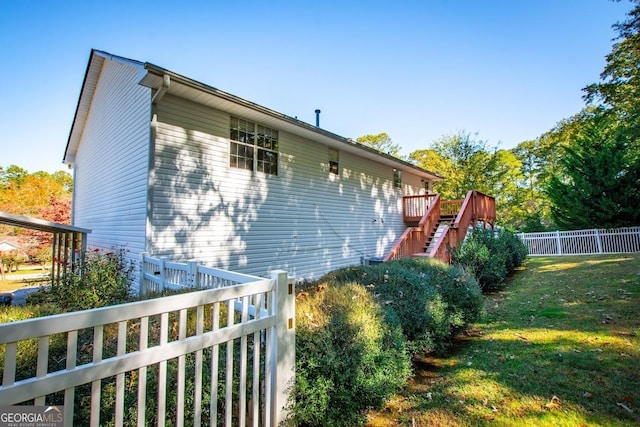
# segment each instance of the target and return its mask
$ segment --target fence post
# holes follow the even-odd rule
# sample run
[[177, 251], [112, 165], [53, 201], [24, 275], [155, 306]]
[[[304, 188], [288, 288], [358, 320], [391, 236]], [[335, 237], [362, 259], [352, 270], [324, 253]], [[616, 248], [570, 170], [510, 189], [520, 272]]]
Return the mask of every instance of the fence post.
[[556, 238], [558, 251], [557, 251], [559, 255], [562, 255], [562, 249], [560, 236], [560, 232], [558, 231], [556, 231]]
[[186, 281], [187, 287], [193, 288], [197, 288], [199, 284], [198, 283], [198, 277], [197, 273], [198, 269], [197, 261], [193, 260], [187, 262], [187, 274]]
[[598, 251], [599, 254], [602, 254], [603, 252], [601, 237], [598, 229], [595, 229], [595, 233]]
[[276, 288], [274, 292], [276, 297], [276, 307], [275, 343], [273, 347], [272, 368], [272, 405], [271, 414], [274, 426], [278, 426], [287, 418], [290, 405], [289, 398], [295, 379], [295, 286], [293, 281], [289, 282], [286, 271], [278, 270], [271, 272], [271, 278], [276, 281]]
[[145, 265], [145, 257], [149, 254], [146, 252], [141, 252], [139, 255], [139, 291], [140, 295], [145, 295], [147, 291], [145, 284], [145, 277], [144, 277], [146, 272]]
[[165, 287], [166, 279], [166, 274], [165, 270], [166, 264], [166, 258], [162, 257], [164, 258], [159, 258], [159, 278], [160, 282], [158, 291], [160, 292], [164, 291]]

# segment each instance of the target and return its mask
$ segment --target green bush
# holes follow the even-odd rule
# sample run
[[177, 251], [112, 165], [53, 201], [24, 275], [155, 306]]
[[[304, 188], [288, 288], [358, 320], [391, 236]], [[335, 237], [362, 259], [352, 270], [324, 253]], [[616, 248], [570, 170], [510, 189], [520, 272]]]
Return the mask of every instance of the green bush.
[[294, 386], [295, 404], [292, 408], [292, 421], [298, 426], [351, 426], [364, 424], [366, 411], [370, 408], [380, 408], [389, 397], [403, 387], [410, 373], [410, 363], [401, 329], [397, 321], [391, 322], [382, 309], [364, 287], [357, 284], [346, 284], [342, 286], [323, 285], [316, 289], [298, 294], [296, 312], [296, 381]]
[[430, 259], [406, 259], [375, 265], [343, 268], [332, 272], [317, 281], [300, 286], [296, 305], [296, 382], [294, 390], [293, 422], [303, 426], [350, 426], [363, 424], [366, 409], [379, 407], [393, 392], [405, 385], [413, 353], [445, 350], [458, 332], [480, 316], [482, 305], [482, 295], [476, 280], [461, 269]]
[[323, 277], [321, 281], [337, 285], [353, 282], [360, 283], [370, 291], [384, 308], [388, 316], [399, 319], [404, 334], [408, 341], [408, 347], [413, 352], [441, 351], [446, 349], [451, 340], [459, 331], [478, 318], [482, 305], [482, 296], [476, 280], [461, 269], [429, 258], [419, 259], [411, 258], [376, 265], [345, 268], [334, 271]]
[[505, 230], [496, 231], [485, 229], [474, 229], [465, 241], [457, 248], [452, 251], [452, 261], [472, 273], [476, 278], [482, 290], [488, 292], [501, 289], [505, 277], [524, 263], [527, 253], [526, 247], [513, 232]]
[[385, 307], [395, 311], [401, 322], [411, 350], [415, 352], [442, 352], [448, 348], [453, 337], [470, 324], [478, 319], [482, 308], [482, 296], [479, 286], [473, 277], [467, 274], [461, 269], [430, 258], [410, 258], [374, 266], [372, 270], [382, 272], [382, 281], [378, 280], [374, 286], [369, 286], [370, 290], [386, 301], [394, 301]]
[[475, 278], [458, 266], [446, 264], [441, 261], [430, 258], [409, 258], [396, 261], [401, 266], [419, 272], [435, 289], [447, 305], [447, 309], [452, 320], [452, 329], [450, 336], [457, 334], [462, 329], [479, 319], [482, 313], [483, 302], [481, 290]]
[[76, 271], [67, 270], [63, 274], [60, 281], [29, 295], [26, 303], [30, 305], [36, 304], [50, 307], [52, 314], [56, 313], [83, 310], [129, 302], [131, 286], [131, 276], [134, 266], [125, 256], [125, 250], [121, 249], [113, 252], [104, 252], [97, 249], [85, 254], [83, 262]]
[[413, 352], [423, 350], [429, 351], [434, 349], [440, 337], [448, 333], [441, 300], [434, 287], [429, 285], [422, 275], [396, 264], [387, 265], [377, 265], [363, 270], [360, 280], [375, 297], [384, 308], [387, 314], [399, 319], [404, 335], [408, 341], [409, 349]]
[[519, 239], [515, 233], [508, 231], [504, 231], [500, 233], [500, 238], [503, 242], [504, 247], [508, 255], [506, 265], [506, 267], [509, 273], [513, 271], [518, 267], [524, 264], [528, 253], [526, 245]]

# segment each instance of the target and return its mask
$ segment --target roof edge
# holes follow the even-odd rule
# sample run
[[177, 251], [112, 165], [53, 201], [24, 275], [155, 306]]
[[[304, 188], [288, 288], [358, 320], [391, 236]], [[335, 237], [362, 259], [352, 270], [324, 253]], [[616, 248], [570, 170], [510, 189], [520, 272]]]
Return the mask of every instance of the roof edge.
[[90, 105], [92, 99], [95, 92], [95, 85], [89, 89], [89, 83], [96, 83], [98, 78], [93, 76], [99, 76], [105, 59], [118, 62], [133, 66], [142, 69], [144, 64], [142, 62], [116, 55], [111, 54], [105, 51], [95, 49], [91, 49], [85, 73], [77, 102], [74, 116], [67, 141], [62, 162], [65, 164], [71, 164], [75, 162], [75, 150], [84, 130], [85, 122], [88, 113], [82, 110], [83, 105]]
[[[170, 79], [242, 106], [254, 110], [296, 126], [342, 143], [384, 158], [388, 161], [394, 162], [400, 167], [409, 168], [424, 175], [428, 175], [432, 179], [445, 179], [437, 173], [419, 167], [414, 164], [407, 161], [385, 153], [357, 142], [350, 138], [347, 138], [282, 113], [211, 86], [182, 75], [148, 62], [145, 62], [144, 67], [148, 72], [160, 77], [168, 75]], [[147, 84], [151, 83], [151, 79], [145, 81], [141, 81], [141, 84]], [[160, 84], [162, 78], [152, 80]], [[156, 89], [160, 88], [154, 85], [149, 88]]]
[[42, 219], [29, 217], [11, 214], [0, 210], [0, 223], [20, 227], [49, 232], [67, 231], [85, 233], [91, 233], [91, 230], [79, 227], [43, 220]]

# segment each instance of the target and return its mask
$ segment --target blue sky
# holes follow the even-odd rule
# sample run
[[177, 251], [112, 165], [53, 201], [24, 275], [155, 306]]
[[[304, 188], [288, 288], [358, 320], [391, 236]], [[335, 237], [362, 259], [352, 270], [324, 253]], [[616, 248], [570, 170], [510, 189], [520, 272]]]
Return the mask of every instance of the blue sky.
[[465, 130], [492, 147], [511, 148], [521, 142], [535, 138], [584, 107], [581, 88], [598, 81], [615, 34], [611, 25], [624, 18], [632, 3], [603, 0], [513, 0], [335, 1], [331, 0], [301, 1], [116, 1], [0, 0], [0, 44], [2, 48], [0, 121], [3, 131], [0, 147], [0, 167], [16, 164], [31, 172], [63, 170], [62, 159], [91, 47], [157, 65], [310, 123], [315, 123], [314, 109], [321, 109], [320, 127], [349, 138], [386, 131], [405, 154], [426, 147], [443, 136]]

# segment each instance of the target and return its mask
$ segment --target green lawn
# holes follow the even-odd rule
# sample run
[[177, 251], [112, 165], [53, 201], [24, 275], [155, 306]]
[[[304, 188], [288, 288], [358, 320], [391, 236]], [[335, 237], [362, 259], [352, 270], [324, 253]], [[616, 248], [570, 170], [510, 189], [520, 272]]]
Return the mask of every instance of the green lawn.
[[[5, 273], [5, 280], [0, 280], [0, 292], [8, 292], [25, 287], [30, 287], [39, 285], [42, 281], [33, 279], [27, 280], [19, 278], [21, 276], [34, 274], [45, 275], [50, 273], [50, 267], [45, 267], [44, 269], [38, 265], [25, 265], [20, 266], [18, 271], [13, 271], [10, 273]], [[12, 281], [11, 277], [15, 278]]]
[[394, 398], [384, 410], [370, 416], [370, 426], [619, 426], [640, 425], [640, 253], [603, 256], [529, 258], [526, 266], [511, 277], [504, 291], [485, 297], [486, 317], [457, 342], [453, 351], [446, 357], [425, 357], [417, 362], [415, 376], [403, 394]]

